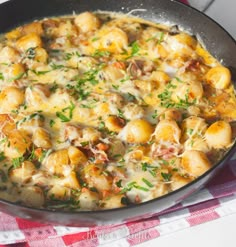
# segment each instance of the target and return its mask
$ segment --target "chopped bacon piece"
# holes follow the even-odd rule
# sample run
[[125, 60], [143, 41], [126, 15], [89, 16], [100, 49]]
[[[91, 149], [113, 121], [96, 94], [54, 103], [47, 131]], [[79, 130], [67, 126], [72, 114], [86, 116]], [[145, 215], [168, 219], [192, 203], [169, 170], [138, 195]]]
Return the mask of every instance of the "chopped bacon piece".
[[151, 151], [152, 149], [152, 155], [154, 158], [161, 157], [164, 159], [169, 159], [173, 157], [174, 156], [178, 155], [180, 153], [181, 147], [180, 145], [173, 145], [169, 144], [168, 146], [154, 143], [152, 146]]
[[113, 63], [113, 66], [119, 69], [125, 70], [126, 68], [126, 64], [125, 63], [120, 61], [117, 61]]
[[108, 145], [104, 143], [100, 143], [96, 145], [97, 149], [103, 151], [107, 151], [109, 149], [109, 145]]

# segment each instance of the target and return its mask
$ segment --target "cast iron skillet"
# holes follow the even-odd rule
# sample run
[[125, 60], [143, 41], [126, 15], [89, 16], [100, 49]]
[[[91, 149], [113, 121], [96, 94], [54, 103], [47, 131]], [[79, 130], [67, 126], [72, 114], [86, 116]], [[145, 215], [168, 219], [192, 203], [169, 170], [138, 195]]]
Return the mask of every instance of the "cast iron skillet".
[[[226, 31], [212, 20], [196, 10], [174, 1], [166, 0], [69, 0], [39, 0], [35, 1], [29, 0], [12, 0], [0, 5], [0, 32], [4, 32], [14, 27], [33, 20], [45, 17], [72, 14], [73, 12], [78, 13], [85, 11], [95, 11], [99, 10], [121, 12], [126, 13], [136, 9], [143, 9], [146, 11], [133, 11], [132, 14], [155, 22], [168, 22], [172, 24], [176, 24], [198, 37], [213, 56], [222, 61], [224, 65], [230, 68], [233, 74], [233, 80], [236, 81], [236, 43]], [[66, 225], [81, 226], [92, 226], [106, 224], [127, 222], [149, 217], [176, 204], [194, 192], [198, 190], [212, 178], [223, 166], [236, 150], [236, 143], [229, 151], [222, 160], [203, 175], [194, 181], [175, 191], [156, 199], [137, 205], [124, 208], [101, 211], [65, 212], [47, 210], [35, 209], [0, 200], [0, 210], [16, 216], [45, 223], [54, 223]]]

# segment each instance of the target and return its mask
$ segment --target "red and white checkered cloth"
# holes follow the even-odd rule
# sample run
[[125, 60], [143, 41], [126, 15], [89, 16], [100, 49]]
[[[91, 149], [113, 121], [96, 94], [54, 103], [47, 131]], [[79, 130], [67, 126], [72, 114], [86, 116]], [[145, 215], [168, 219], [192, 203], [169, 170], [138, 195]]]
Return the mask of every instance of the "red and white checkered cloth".
[[[121, 225], [117, 225], [88, 228], [84, 228], [57, 226], [43, 224], [32, 222], [22, 219], [13, 217], [4, 213], [0, 212], [0, 246], [4, 246], [8, 245], [20, 247], [53, 247], [85, 247], [110, 246], [112, 242], [113, 247], [123, 246], [124, 247], [133, 246], [169, 233], [196, 225], [235, 213], [236, 213], [236, 154], [234, 160], [231, 160], [225, 168], [203, 189], [180, 204], [165, 211], [152, 218], [132, 223], [128, 223]], [[210, 4], [211, 0], [181, 0], [187, 4], [191, 4], [201, 10], [205, 9]]]
[[158, 237], [175, 231], [196, 225], [222, 217], [231, 214], [236, 213], [236, 159], [230, 161], [226, 167], [203, 189], [180, 204], [159, 214], [154, 217], [136, 222], [119, 225], [114, 225], [86, 228], [56, 226], [37, 223], [18, 218], [15, 218], [4, 213], [0, 213], [0, 246], [5, 246], [8, 244], [15, 244], [20, 247], [37, 247], [41, 246], [48, 247], [54, 246], [55, 247], [85, 247], [110, 246], [111, 242], [113, 247], [120, 246], [126, 247], [135, 245]]

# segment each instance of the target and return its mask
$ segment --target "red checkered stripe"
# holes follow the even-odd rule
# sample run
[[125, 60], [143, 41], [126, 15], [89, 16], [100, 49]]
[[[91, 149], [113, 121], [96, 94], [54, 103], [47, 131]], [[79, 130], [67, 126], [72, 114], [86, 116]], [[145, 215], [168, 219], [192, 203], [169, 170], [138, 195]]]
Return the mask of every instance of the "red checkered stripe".
[[[5, 244], [14, 243], [27, 242], [27, 246], [38, 246], [42, 245], [46, 247], [53, 246], [82, 246], [86, 247], [97, 246], [104, 244], [113, 243], [117, 241], [123, 242], [124, 246], [133, 246], [139, 243], [153, 239], [165, 234], [209, 221], [226, 215], [235, 212], [236, 204], [236, 196], [234, 196], [234, 201], [232, 197], [227, 200], [231, 203], [224, 207], [225, 200], [225, 197], [222, 204], [221, 198], [212, 200], [195, 205], [173, 212], [168, 213], [164, 215], [153, 217], [147, 220], [134, 223], [128, 223], [120, 226], [108, 227], [97, 227], [84, 232], [79, 232], [72, 234], [67, 234], [63, 236], [58, 236], [55, 228], [42, 225], [30, 229], [26, 228], [24, 223], [24, 229], [19, 230], [24, 234], [24, 238], [19, 239], [16, 241], [6, 241]], [[11, 231], [9, 230], [5, 232], [9, 237], [9, 233], [14, 234], [19, 231], [12, 221], [10, 227], [14, 229]], [[9, 222], [9, 218], [13, 219], [15, 218], [5, 215], [5, 219]], [[25, 223], [22, 220], [17, 219], [17, 222]], [[223, 204], [223, 210], [221, 207]]]
[[135, 223], [131, 223], [111, 228], [110, 227], [96, 228], [88, 232], [78, 233], [57, 237], [52, 239], [38, 240], [31, 241], [28, 245], [32, 247], [41, 245], [48, 246], [70, 246], [75, 246], [92, 247], [112, 244], [113, 247], [118, 246], [132, 246], [158, 237], [179, 230], [203, 223], [207, 221], [219, 218], [219, 217], [227, 215], [226, 212], [230, 213], [235, 212], [236, 204], [236, 197], [235, 197], [232, 204], [232, 197], [229, 201], [231, 204], [221, 207], [221, 199], [216, 199], [197, 205], [199, 206], [193, 205], [188, 208], [184, 208], [176, 212], [169, 213], [158, 217], [154, 217], [146, 221], [142, 221]]
[[3, 213], [0, 216], [0, 244], [23, 243], [28, 243], [23, 246], [37, 246], [42, 245], [46, 247], [54, 245], [57, 246], [98, 246], [102, 244], [117, 241], [122, 241], [125, 246], [132, 246], [158, 237], [164, 234], [219, 218], [228, 214], [236, 211], [236, 162], [232, 161], [229, 165], [224, 168], [208, 187], [202, 190], [191, 198], [184, 201], [183, 203], [171, 208], [152, 218], [133, 223], [128, 223], [118, 226], [107, 226], [91, 228], [77, 228], [50, 226], [13, 217]]
[[180, 2], [187, 4], [189, 4], [188, 0], [180, 0]]

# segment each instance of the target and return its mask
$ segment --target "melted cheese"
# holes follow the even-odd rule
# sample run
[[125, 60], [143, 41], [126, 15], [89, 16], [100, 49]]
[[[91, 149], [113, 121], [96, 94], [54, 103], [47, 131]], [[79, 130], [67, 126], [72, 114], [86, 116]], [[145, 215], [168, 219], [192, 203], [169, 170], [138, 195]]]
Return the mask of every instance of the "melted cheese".
[[[163, 195], [188, 183], [214, 165], [234, 142], [234, 138], [230, 123], [236, 119], [236, 100], [228, 69], [222, 69], [222, 65], [206, 51], [196, 39], [184, 32], [173, 34], [168, 26], [158, 25], [135, 18], [107, 13], [90, 13], [86, 12], [80, 15], [39, 20], [7, 33], [2, 39], [0, 46], [0, 156], [0, 198], [34, 207], [70, 210], [98, 210], [124, 206], [131, 203], [141, 203]], [[212, 131], [215, 120], [220, 121], [221, 129]], [[190, 154], [193, 154], [198, 163], [196, 170]], [[221, 141], [226, 132], [227, 142]], [[219, 73], [227, 71], [227, 78]], [[221, 78], [220, 88], [216, 78]], [[211, 140], [218, 138], [217, 145]]]

